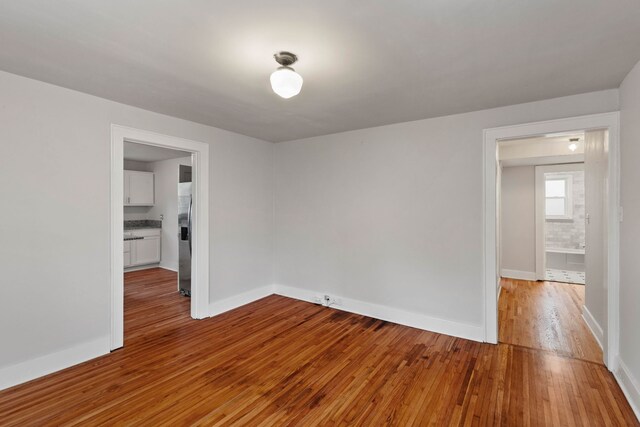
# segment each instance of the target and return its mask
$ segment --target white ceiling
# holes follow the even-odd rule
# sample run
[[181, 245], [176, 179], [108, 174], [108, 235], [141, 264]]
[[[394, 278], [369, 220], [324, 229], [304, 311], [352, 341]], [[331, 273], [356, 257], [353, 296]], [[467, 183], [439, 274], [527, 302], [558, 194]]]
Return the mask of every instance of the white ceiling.
[[578, 139], [578, 143], [584, 142], [584, 131], [577, 131], [573, 132], [568, 132], [559, 134], [543, 135], [539, 136], [502, 140], [498, 142], [499, 148], [506, 147], [518, 146], [520, 147], [526, 145], [552, 145], [559, 144], [563, 146], [567, 146], [573, 142], [572, 139]]
[[[499, 141], [498, 145], [499, 151], [499, 159], [503, 167], [557, 164], [584, 162], [584, 132], [576, 132], [553, 136], [543, 136]], [[569, 145], [573, 143], [572, 139], [579, 139], [575, 142], [577, 146], [575, 151], [569, 150]]]
[[133, 143], [125, 141], [124, 144], [124, 154], [123, 158], [126, 160], [130, 160], [148, 162], [152, 162], [184, 157], [191, 156], [191, 153], [182, 151], [147, 145], [145, 144]]
[[[369, 0], [248, 0], [240, 2], [205, 0], [162, 2], [155, 0], [24, 0], [0, 2], [0, 69], [140, 107], [272, 141], [281, 141], [617, 87], [640, 57], [640, 0], [405, 0], [373, 2]], [[269, 87], [269, 75], [276, 67], [272, 54], [280, 50], [290, 50], [301, 58], [295, 68], [305, 78], [301, 95], [285, 101], [274, 94]]]

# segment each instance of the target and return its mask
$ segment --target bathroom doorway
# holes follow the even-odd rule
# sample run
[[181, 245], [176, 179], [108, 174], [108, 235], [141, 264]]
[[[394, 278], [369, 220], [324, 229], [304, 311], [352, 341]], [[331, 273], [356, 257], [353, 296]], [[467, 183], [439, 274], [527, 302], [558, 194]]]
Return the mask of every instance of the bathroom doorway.
[[[541, 260], [542, 264], [537, 270], [537, 279], [555, 282], [585, 285], [585, 224], [586, 218], [585, 195], [585, 178], [584, 163], [569, 163], [556, 165], [536, 166], [535, 170], [536, 202], [536, 223], [538, 235], [536, 241], [537, 260]], [[579, 143], [583, 143], [582, 136]]]

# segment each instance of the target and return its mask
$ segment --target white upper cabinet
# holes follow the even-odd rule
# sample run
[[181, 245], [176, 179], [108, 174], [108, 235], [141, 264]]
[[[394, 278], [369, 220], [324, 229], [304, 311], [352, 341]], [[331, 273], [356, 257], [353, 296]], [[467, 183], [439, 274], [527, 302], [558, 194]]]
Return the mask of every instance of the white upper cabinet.
[[124, 170], [124, 206], [151, 206], [155, 204], [154, 189], [154, 174], [151, 172], [147, 172]]

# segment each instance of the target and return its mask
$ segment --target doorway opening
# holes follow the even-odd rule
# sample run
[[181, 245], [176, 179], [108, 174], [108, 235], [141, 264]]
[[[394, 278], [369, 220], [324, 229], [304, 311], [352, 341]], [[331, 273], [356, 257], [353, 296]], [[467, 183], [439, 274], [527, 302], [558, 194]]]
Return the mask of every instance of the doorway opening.
[[[555, 323], [563, 323], [562, 316], [568, 314], [565, 324], [576, 325], [589, 332], [587, 337], [602, 348], [602, 360], [610, 370], [615, 370], [618, 351], [618, 235], [618, 113], [609, 113], [485, 130], [485, 342], [498, 343], [498, 310], [503, 286], [507, 295], [531, 298], [532, 293], [525, 295], [514, 291], [538, 292], [541, 299], [557, 293], [556, 302], [564, 299], [566, 306], [559, 306], [547, 299], [537, 306], [550, 315]], [[582, 263], [586, 285], [568, 284], [575, 279], [551, 281], [548, 270], [580, 273]], [[506, 196], [516, 194], [503, 183], [517, 176], [531, 184], [527, 198], [518, 192], [520, 199]], [[521, 247], [517, 248], [509, 240], [515, 234], [510, 229], [514, 217], [521, 221], [526, 216], [528, 227], [519, 237]], [[574, 196], [573, 183], [580, 185], [580, 172], [584, 174], [585, 212], [581, 214], [580, 196]], [[550, 140], [563, 139], [564, 152], [548, 151]], [[509, 214], [505, 212], [505, 203], [511, 203], [517, 210]], [[539, 333], [542, 340], [555, 333], [548, 330]], [[527, 172], [514, 173], [515, 168], [529, 167]], [[567, 333], [567, 343], [577, 332], [573, 330]], [[532, 328], [522, 328], [523, 334], [532, 334]], [[581, 223], [585, 225], [583, 243], [580, 228]], [[576, 134], [583, 134], [582, 140], [575, 142]], [[571, 314], [567, 308], [576, 309]]]
[[[188, 302], [191, 318], [198, 319], [209, 316], [209, 275], [208, 190], [208, 144], [120, 126], [112, 125], [111, 190], [111, 350], [124, 346], [124, 327], [125, 271], [129, 280], [141, 279], [147, 283], [153, 282], [153, 277], [159, 277], [158, 282], [172, 283], [177, 297], [180, 291]], [[140, 294], [140, 288], [132, 292]]]
[[[192, 153], [184, 151], [124, 141], [124, 199], [124, 244], [123, 262], [124, 270], [124, 336], [128, 342], [151, 325], [166, 320], [165, 316], [176, 318], [189, 317], [190, 312], [188, 299], [191, 295], [192, 230], [191, 225], [192, 201]], [[163, 310], [149, 310], [149, 307], [161, 305]]]
[[567, 163], [535, 167], [536, 217], [536, 253], [536, 259], [541, 265], [536, 265], [536, 279], [557, 282], [585, 285], [586, 281], [585, 253], [586, 249], [586, 222], [588, 217], [586, 211], [586, 192], [584, 163]]
[[[523, 139], [498, 141], [498, 157], [500, 170], [498, 188], [500, 211], [498, 217], [500, 238], [498, 242], [501, 285], [498, 304], [499, 318], [499, 342], [552, 352], [565, 356], [602, 364], [602, 350], [583, 317], [583, 312], [603, 304], [593, 292], [585, 293], [585, 223], [586, 213], [584, 132], [559, 135], [542, 135]], [[591, 234], [590, 241], [598, 240]], [[593, 155], [588, 161], [593, 165]], [[593, 200], [589, 199], [592, 208]]]

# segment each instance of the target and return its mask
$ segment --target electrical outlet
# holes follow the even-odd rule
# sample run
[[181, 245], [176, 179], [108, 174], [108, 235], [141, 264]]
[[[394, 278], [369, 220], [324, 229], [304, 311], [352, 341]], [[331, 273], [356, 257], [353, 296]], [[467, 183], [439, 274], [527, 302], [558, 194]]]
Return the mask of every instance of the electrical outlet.
[[341, 299], [333, 298], [329, 295], [319, 295], [311, 297], [311, 302], [315, 303], [316, 304], [320, 304], [326, 307], [337, 306], [342, 306], [342, 301]]

